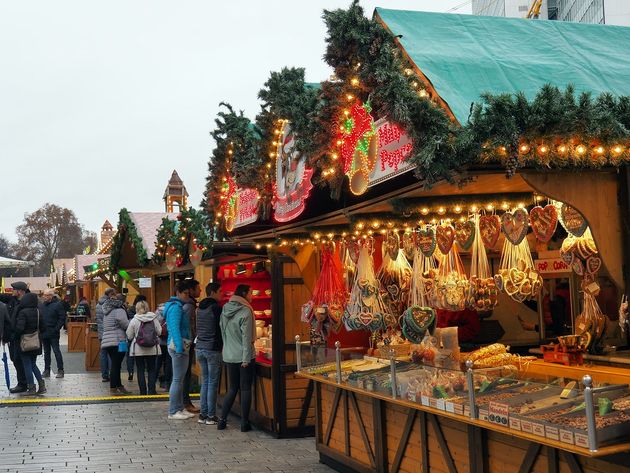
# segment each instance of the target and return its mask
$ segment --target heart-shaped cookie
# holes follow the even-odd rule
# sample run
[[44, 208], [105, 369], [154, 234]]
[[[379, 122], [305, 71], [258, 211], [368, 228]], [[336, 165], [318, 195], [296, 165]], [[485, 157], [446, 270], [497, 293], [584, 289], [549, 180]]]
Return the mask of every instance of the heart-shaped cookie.
[[402, 247], [406, 257], [410, 260], [413, 260], [415, 254], [415, 250], [414, 235], [411, 233], [404, 232], [402, 239]]
[[601, 267], [602, 263], [602, 261], [600, 257], [596, 256], [590, 256], [586, 261], [586, 266], [585, 268], [586, 272], [593, 275], [597, 273]]
[[566, 252], [560, 251], [560, 256], [563, 262], [570, 266], [573, 264], [575, 258], [575, 254], [572, 252]]
[[475, 234], [475, 226], [473, 221], [470, 220], [462, 222], [456, 222], [454, 226], [455, 232], [455, 240], [461, 249], [467, 250], [470, 248], [474, 240]]
[[400, 246], [400, 240], [398, 234], [395, 232], [391, 231], [387, 233], [384, 244], [385, 246], [385, 251], [388, 256], [393, 260], [397, 259]]
[[436, 231], [436, 236], [437, 246], [440, 251], [445, 255], [449, 253], [453, 245], [455, 236], [455, 230], [451, 225], [447, 224], [448, 225], [441, 225], [437, 226]]
[[529, 219], [531, 228], [538, 241], [545, 243], [549, 241], [553, 235], [557, 226], [558, 218], [558, 213], [556, 207], [550, 204], [544, 207], [536, 206], [529, 212]]
[[579, 259], [575, 259], [572, 265], [572, 268], [575, 273], [579, 276], [583, 276], [584, 274], [584, 266], [581, 260]]
[[579, 211], [568, 205], [563, 203], [560, 209], [560, 222], [567, 232], [578, 237], [582, 236], [588, 226], [588, 223], [584, 217]]
[[507, 239], [514, 245], [520, 244], [527, 234], [528, 224], [527, 226], [528, 218], [527, 211], [519, 208], [512, 212], [505, 212], [501, 218], [501, 228]]
[[436, 246], [436, 239], [435, 230], [431, 227], [426, 227], [426, 228], [419, 230], [416, 235], [416, 243], [417, 247], [425, 257], [429, 257], [433, 256]]
[[496, 244], [500, 235], [501, 227], [501, 219], [496, 215], [482, 215], [479, 219], [479, 228], [480, 236], [484, 245], [489, 249], [493, 249]]

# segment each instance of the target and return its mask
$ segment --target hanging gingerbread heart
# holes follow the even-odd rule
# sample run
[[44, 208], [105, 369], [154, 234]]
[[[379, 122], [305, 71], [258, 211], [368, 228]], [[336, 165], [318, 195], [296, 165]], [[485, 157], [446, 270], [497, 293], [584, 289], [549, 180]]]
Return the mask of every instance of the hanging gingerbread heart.
[[436, 239], [435, 230], [431, 227], [426, 227], [426, 228], [419, 230], [416, 235], [416, 243], [417, 247], [425, 257], [429, 257], [433, 256], [436, 246]]
[[567, 264], [567, 266], [571, 267], [575, 259], [575, 254], [572, 252], [566, 252], [560, 251], [560, 256], [563, 261], [563, 262]]
[[591, 256], [586, 260], [586, 264], [585, 269], [588, 274], [595, 275], [599, 270], [601, 268], [602, 262], [601, 258], [596, 256]]
[[398, 234], [395, 232], [391, 231], [387, 233], [384, 243], [384, 247], [385, 251], [389, 256], [393, 260], [397, 259], [400, 246], [400, 240]]
[[517, 209], [512, 212], [505, 212], [501, 218], [501, 228], [507, 239], [514, 245], [520, 244], [527, 234], [528, 225], [527, 224], [528, 220], [527, 211], [523, 209]]
[[456, 222], [454, 226], [455, 232], [455, 240], [461, 249], [467, 250], [471, 247], [474, 240], [475, 234], [475, 226], [473, 221], [470, 220], [462, 222]]
[[404, 232], [402, 239], [402, 247], [406, 257], [410, 260], [413, 260], [415, 254], [415, 250], [414, 237], [412, 233]]
[[578, 237], [582, 236], [588, 227], [588, 223], [582, 214], [577, 210], [567, 204], [563, 203], [560, 208], [560, 222], [567, 232]]
[[358, 264], [361, 249], [359, 243], [356, 241], [349, 241], [347, 244], [347, 248], [348, 254], [350, 258], [355, 265]]
[[498, 215], [482, 215], [479, 219], [479, 226], [480, 236], [484, 245], [489, 249], [494, 248], [500, 235], [501, 227], [501, 221]]
[[573, 271], [579, 276], [583, 276], [584, 274], [584, 266], [581, 260], [576, 258], [573, 263], [572, 266]]
[[556, 207], [550, 204], [544, 207], [536, 206], [530, 211], [529, 216], [530, 225], [534, 234], [538, 241], [545, 243], [551, 239], [556, 229], [558, 220], [558, 213]]
[[445, 255], [449, 253], [453, 245], [455, 236], [455, 231], [453, 227], [449, 224], [445, 225], [441, 225], [437, 226], [436, 233], [437, 246], [440, 251]]

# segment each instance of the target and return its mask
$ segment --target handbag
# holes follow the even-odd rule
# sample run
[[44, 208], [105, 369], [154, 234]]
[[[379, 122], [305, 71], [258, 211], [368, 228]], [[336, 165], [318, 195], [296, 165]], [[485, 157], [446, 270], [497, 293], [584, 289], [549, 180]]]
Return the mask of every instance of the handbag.
[[123, 340], [118, 343], [118, 352], [123, 353], [127, 353], [128, 351], [128, 344], [127, 340]]
[[41, 349], [41, 343], [39, 333], [39, 322], [40, 314], [38, 309], [37, 311], [37, 328], [35, 332], [28, 334], [23, 334], [20, 339], [20, 350], [23, 352], [27, 352], [36, 351]]

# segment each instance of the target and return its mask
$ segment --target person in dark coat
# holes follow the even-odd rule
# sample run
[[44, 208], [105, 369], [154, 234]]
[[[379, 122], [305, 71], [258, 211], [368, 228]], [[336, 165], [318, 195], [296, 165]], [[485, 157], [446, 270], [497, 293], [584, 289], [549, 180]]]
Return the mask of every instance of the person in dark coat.
[[44, 378], [50, 377], [51, 365], [51, 348], [55, 355], [57, 367], [57, 373], [56, 378], [64, 378], [64, 368], [63, 359], [59, 344], [60, 332], [65, 323], [66, 315], [63, 304], [57, 297], [53, 289], [46, 289], [43, 294], [43, 302], [40, 306], [40, 311], [43, 317], [43, 326], [41, 330], [44, 355], [44, 364], [45, 368], [43, 374]]
[[15, 319], [20, 300], [25, 294], [30, 293], [27, 283], [20, 281], [11, 284], [13, 291], [12, 295], [7, 297], [4, 301], [7, 307], [8, 316], [8, 320], [5, 320], [4, 339], [9, 345], [9, 352], [10, 358], [15, 368], [17, 380], [17, 385], [9, 389], [11, 394], [21, 393], [27, 391], [27, 382], [23, 364], [21, 359], [19, 347], [19, 338], [15, 333], [14, 329], [15, 323]]
[[[14, 332], [18, 341], [24, 335], [35, 333], [39, 330], [41, 336], [41, 330], [43, 326], [43, 318], [41, 313], [38, 309], [38, 299], [36, 295], [32, 293], [27, 293], [21, 299], [17, 309]], [[42, 354], [41, 339], [40, 340], [39, 348], [26, 352], [20, 351], [26, 377], [27, 385], [26, 395], [45, 394], [46, 388], [42, 374], [37, 366], [37, 357]], [[40, 389], [37, 389], [33, 379], [36, 378]]]
[[90, 318], [91, 314], [90, 304], [89, 303], [85, 297], [82, 297], [77, 305], [76, 311], [77, 315], [81, 316], [85, 316], [86, 318]]
[[5, 324], [9, 325], [9, 315], [6, 304], [0, 300], [0, 344], [8, 343], [8, 340], [5, 339], [5, 331], [7, 331], [5, 328]]

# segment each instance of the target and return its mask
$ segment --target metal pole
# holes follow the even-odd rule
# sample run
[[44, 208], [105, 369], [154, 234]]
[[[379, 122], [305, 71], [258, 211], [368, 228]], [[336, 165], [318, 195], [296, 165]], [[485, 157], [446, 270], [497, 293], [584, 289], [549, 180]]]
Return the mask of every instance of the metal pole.
[[390, 352], [390, 360], [391, 382], [391, 386], [392, 398], [396, 400], [397, 394], [397, 380], [396, 369], [395, 350], [391, 349]]
[[302, 367], [301, 360], [301, 348], [300, 335], [296, 335], [295, 337], [296, 349], [296, 358], [297, 372], [300, 372]]
[[472, 419], [478, 419], [478, 413], [476, 403], [474, 386], [473, 367], [473, 362], [470, 360], [466, 360], [465, 365], [467, 369], [466, 375], [468, 392], [470, 417]]
[[339, 385], [340, 384], [342, 379], [341, 370], [341, 359], [340, 342], [336, 340], [335, 344], [336, 352], [335, 350], [336, 360], [336, 381]]
[[585, 387], [584, 392], [587, 427], [588, 434], [589, 450], [593, 452], [597, 451], [597, 438], [593, 397], [592, 379], [590, 375], [585, 375], [582, 380]]

